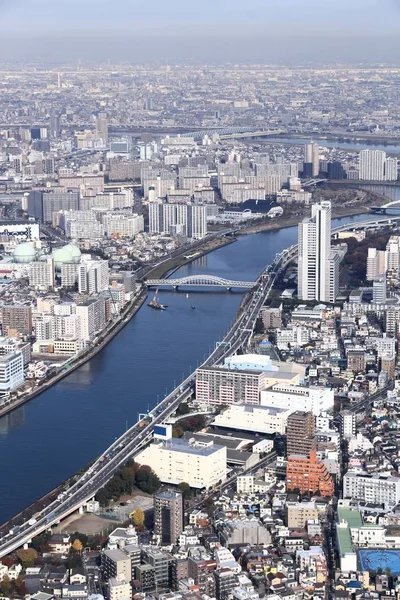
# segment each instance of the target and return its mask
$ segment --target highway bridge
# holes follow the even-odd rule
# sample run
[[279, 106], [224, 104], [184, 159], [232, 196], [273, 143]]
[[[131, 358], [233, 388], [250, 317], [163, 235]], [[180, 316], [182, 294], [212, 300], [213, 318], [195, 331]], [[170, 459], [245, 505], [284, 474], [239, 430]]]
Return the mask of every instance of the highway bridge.
[[[52, 502], [33, 518], [14, 527], [10, 531], [0, 531], [0, 558], [27, 544], [35, 537], [79, 509], [96, 494], [123, 464], [130, 458], [134, 457], [152, 436], [154, 425], [161, 423], [174, 413], [180, 403], [188, 399], [192, 394], [195, 381], [195, 373], [193, 373], [159, 403], [149, 414], [148, 418], [137, 423], [118, 438], [72, 486], [66, 489]], [[211, 366], [219, 363], [226, 357], [234, 354], [241, 350], [246, 351], [260, 311], [274, 284], [277, 277], [286, 264], [297, 255], [297, 245], [293, 245], [276, 256], [274, 260], [258, 278], [254, 289], [250, 291], [233, 324], [225, 337], [206, 360], [202, 366]], [[339, 231], [351, 230], [382, 226], [396, 220], [392, 218], [383, 218], [375, 221], [342, 226], [333, 230], [333, 235]]]
[[230, 280], [215, 276], [198, 274], [200, 275], [193, 275], [181, 278], [150, 279], [145, 282], [148, 287], [155, 287], [160, 288], [171, 287], [176, 290], [183, 286], [198, 287], [222, 287], [230, 291], [232, 289], [251, 289], [256, 286], [257, 282], [251, 282]]
[[393, 207], [396, 207], [400, 209], [400, 199], [399, 199], [387, 203], [383, 205], [379, 206], [373, 206], [370, 208], [371, 212], [383, 214], [386, 214], [387, 210]]

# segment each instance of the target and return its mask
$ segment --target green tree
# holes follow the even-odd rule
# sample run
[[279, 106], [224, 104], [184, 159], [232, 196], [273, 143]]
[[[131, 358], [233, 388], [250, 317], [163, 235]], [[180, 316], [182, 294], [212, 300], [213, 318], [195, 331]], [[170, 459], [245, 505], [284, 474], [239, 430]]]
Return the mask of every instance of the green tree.
[[143, 492], [151, 494], [155, 493], [159, 489], [160, 485], [160, 481], [156, 474], [148, 467], [143, 466], [138, 469], [136, 476], [136, 484]]
[[192, 495], [192, 490], [189, 484], [185, 482], [183, 482], [178, 485], [178, 489], [181, 493], [183, 497], [187, 499], [191, 497]]
[[21, 549], [16, 552], [17, 556], [21, 563], [23, 567], [23, 568], [32, 567], [38, 555], [37, 551], [33, 548], [29, 548], [27, 549]]

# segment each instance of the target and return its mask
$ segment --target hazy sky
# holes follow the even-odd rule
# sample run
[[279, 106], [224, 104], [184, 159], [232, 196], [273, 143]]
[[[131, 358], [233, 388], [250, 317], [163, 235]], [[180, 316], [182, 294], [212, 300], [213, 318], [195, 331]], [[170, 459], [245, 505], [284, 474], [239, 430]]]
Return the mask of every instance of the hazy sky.
[[190, 59], [223, 61], [258, 60], [265, 62], [292, 60], [305, 61], [314, 59], [329, 60], [400, 60], [400, 0], [0, 0], [0, 52], [8, 58], [14, 56], [51, 56], [68, 59], [85, 58], [143, 60], [185, 60]]

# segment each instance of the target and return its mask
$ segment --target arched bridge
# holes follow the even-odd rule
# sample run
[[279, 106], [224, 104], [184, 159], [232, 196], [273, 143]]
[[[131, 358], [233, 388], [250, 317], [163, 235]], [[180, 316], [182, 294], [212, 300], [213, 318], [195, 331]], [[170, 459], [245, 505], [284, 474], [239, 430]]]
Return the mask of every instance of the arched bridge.
[[256, 284], [256, 282], [237, 281], [225, 279], [217, 276], [207, 275], [192, 275], [187, 277], [172, 279], [174, 278], [162, 279], [150, 279], [146, 281], [147, 287], [171, 287], [177, 290], [180, 286], [203, 287], [224, 287], [228, 289], [236, 288], [241, 289], [252, 289]]
[[383, 205], [379, 206], [374, 206], [370, 208], [371, 212], [379, 213], [384, 214], [386, 213], [386, 210], [392, 207], [396, 207], [400, 208], [400, 199], [399, 199], [387, 203]]

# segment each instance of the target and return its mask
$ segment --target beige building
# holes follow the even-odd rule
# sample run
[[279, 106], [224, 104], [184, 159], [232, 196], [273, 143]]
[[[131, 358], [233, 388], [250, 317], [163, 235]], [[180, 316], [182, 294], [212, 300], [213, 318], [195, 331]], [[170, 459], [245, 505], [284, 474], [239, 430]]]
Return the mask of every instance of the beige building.
[[302, 528], [306, 527], [308, 521], [318, 520], [318, 511], [316, 507], [315, 502], [288, 502], [286, 506], [286, 510], [287, 524], [288, 528]]
[[119, 577], [115, 578], [110, 578], [108, 585], [108, 596], [109, 600], [116, 600], [127, 599], [132, 598], [132, 587], [129, 581]]
[[219, 367], [209, 367], [207, 368], [199, 368], [196, 372], [196, 399], [199, 403], [223, 405], [229, 405], [237, 403], [243, 403], [256, 405], [260, 405], [260, 392], [265, 386], [265, 374], [263, 371], [234, 369]]
[[149, 465], [154, 471], [162, 482], [174, 485], [184, 482], [197, 489], [208, 488], [225, 479], [227, 471], [226, 465], [227, 459], [226, 447], [215, 445], [212, 441], [202, 442], [172, 438], [164, 442], [152, 443], [134, 458], [140, 464]]
[[116, 578], [127, 581], [131, 581], [132, 575], [131, 558], [120, 549], [114, 549], [112, 550], [105, 550], [101, 556], [101, 568], [104, 579]]

